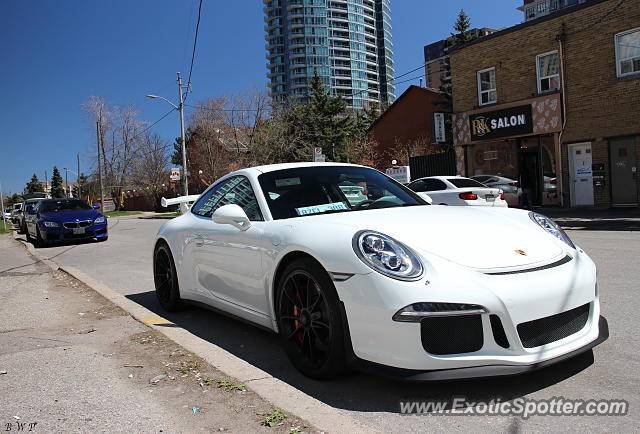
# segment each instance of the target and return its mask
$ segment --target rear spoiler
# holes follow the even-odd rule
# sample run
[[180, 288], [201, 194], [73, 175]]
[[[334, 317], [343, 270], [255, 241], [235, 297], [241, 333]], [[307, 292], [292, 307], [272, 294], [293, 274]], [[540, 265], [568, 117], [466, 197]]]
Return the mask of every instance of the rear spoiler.
[[174, 198], [169, 199], [161, 198], [161, 206], [165, 208], [169, 206], [179, 204], [181, 213], [185, 213], [190, 207], [190, 203], [195, 202], [201, 195], [190, 195], [188, 196], [182, 196]]

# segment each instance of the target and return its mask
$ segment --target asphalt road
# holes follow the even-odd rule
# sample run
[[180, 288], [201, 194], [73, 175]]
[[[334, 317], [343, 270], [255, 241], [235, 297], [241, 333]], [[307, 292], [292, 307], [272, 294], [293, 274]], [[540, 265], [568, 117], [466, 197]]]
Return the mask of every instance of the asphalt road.
[[[167, 314], [160, 310], [154, 295], [151, 268], [151, 252], [155, 233], [162, 224], [162, 220], [110, 219], [110, 239], [104, 243], [91, 243], [43, 248], [39, 252], [61, 264], [75, 267], [188, 330], [298, 388], [313, 397], [348, 413], [367, 424], [384, 432], [410, 432], [441, 430], [520, 432], [524, 431], [585, 432], [636, 432], [640, 424], [640, 354], [640, 339], [636, 320], [640, 307], [637, 291], [640, 278], [640, 231], [610, 231], [570, 230], [571, 238], [589, 253], [598, 266], [602, 311], [609, 321], [611, 336], [609, 340], [585, 355], [534, 373], [515, 377], [441, 383], [405, 383], [359, 373], [332, 382], [318, 382], [300, 376], [288, 362], [275, 337], [267, 332], [208, 311], [195, 309], [177, 314]], [[625, 416], [535, 416], [525, 419], [518, 416], [503, 416], [399, 415], [400, 401], [447, 401], [463, 395], [473, 402], [497, 400], [506, 401], [521, 397], [540, 399], [560, 396], [569, 399], [626, 399], [629, 403], [629, 413]]]

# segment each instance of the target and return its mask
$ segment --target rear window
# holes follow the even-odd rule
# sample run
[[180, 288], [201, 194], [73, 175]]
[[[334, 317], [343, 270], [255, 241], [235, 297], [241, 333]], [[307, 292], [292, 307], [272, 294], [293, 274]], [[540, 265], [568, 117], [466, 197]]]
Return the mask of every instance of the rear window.
[[475, 180], [466, 178], [454, 178], [452, 179], [448, 179], [448, 181], [458, 188], [475, 188], [479, 187], [482, 188], [486, 188], [486, 186]]

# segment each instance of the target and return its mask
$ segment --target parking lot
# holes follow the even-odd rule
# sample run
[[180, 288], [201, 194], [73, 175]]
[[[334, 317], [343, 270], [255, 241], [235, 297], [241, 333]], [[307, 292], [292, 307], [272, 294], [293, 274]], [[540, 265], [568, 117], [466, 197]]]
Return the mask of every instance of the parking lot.
[[[69, 244], [39, 249], [39, 253], [61, 265], [72, 266], [200, 337], [224, 349], [319, 400], [349, 414], [372, 428], [385, 432], [411, 432], [452, 429], [471, 431], [550, 431], [581, 432], [588, 431], [633, 432], [640, 426], [640, 418], [638, 414], [640, 382], [636, 373], [640, 370], [640, 339], [637, 333], [636, 317], [640, 306], [636, 292], [639, 277], [640, 231], [570, 230], [569, 234], [597, 263], [603, 315], [609, 320], [611, 338], [585, 355], [534, 373], [516, 377], [436, 383], [408, 383], [357, 373], [336, 381], [320, 382], [306, 379], [290, 365], [275, 336], [267, 332], [217, 314], [197, 308], [176, 314], [168, 314], [160, 310], [155, 297], [151, 267], [151, 253], [155, 234], [164, 221], [132, 218], [114, 218], [109, 221], [109, 240], [104, 243]], [[473, 402], [506, 401], [521, 397], [540, 399], [559, 397], [570, 399], [623, 399], [629, 401], [629, 411], [627, 416], [536, 416], [526, 419], [516, 416], [400, 415], [400, 403], [410, 401], [450, 401], [455, 397], [464, 397]]]

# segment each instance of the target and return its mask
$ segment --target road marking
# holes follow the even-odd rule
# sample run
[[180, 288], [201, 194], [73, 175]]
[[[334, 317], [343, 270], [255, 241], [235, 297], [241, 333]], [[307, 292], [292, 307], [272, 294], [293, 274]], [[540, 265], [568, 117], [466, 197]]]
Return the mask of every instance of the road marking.
[[152, 316], [143, 317], [139, 318], [139, 321], [143, 322], [144, 324], [151, 325], [155, 325], [174, 324], [166, 319], [156, 315], [152, 315]]

